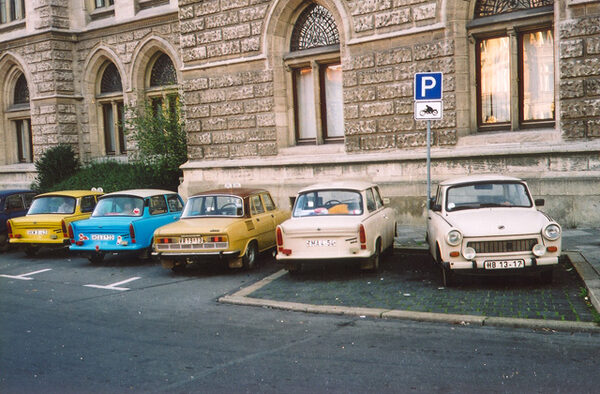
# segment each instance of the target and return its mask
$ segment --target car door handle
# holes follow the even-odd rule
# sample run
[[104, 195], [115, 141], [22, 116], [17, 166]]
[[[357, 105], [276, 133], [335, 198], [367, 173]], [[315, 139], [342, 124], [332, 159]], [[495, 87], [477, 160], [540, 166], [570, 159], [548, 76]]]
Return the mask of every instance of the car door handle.
[[258, 218], [255, 220], [258, 222], [261, 220]]

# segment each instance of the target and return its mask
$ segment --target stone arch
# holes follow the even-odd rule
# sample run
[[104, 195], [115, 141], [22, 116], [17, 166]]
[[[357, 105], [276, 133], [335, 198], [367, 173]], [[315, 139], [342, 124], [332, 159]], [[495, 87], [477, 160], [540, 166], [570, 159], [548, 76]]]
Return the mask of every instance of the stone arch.
[[306, 6], [313, 3], [323, 6], [330, 12], [334, 19], [338, 30], [340, 42], [340, 58], [343, 65], [344, 61], [345, 46], [351, 37], [351, 15], [344, 2], [337, 0], [316, 0], [312, 1], [306, 0], [276, 0], [268, 11], [263, 33], [264, 53], [267, 59], [269, 69], [273, 70], [274, 96], [274, 107], [276, 122], [278, 148], [294, 145], [293, 125], [293, 106], [289, 88], [291, 84], [291, 78], [284, 65], [284, 55], [289, 52], [290, 41], [295, 22]]
[[178, 52], [173, 45], [162, 37], [153, 36], [146, 39], [139, 44], [135, 50], [132, 57], [131, 80], [130, 86], [132, 91], [137, 92], [138, 97], [144, 91], [147, 85], [148, 71], [148, 66], [155, 58], [160, 53], [166, 53], [171, 59], [176, 69], [178, 84], [182, 81], [181, 69], [184, 67], [181, 59], [178, 55]]
[[87, 130], [89, 142], [89, 146], [80, 146], [80, 155], [84, 160], [88, 158], [99, 157], [103, 155], [102, 131], [99, 126], [100, 122], [100, 115], [97, 108], [96, 97], [99, 91], [99, 86], [103, 70], [109, 62], [115, 65], [120, 75], [124, 90], [123, 94], [124, 96], [128, 86], [128, 80], [124, 65], [116, 53], [110, 48], [100, 45], [90, 52], [84, 63], [83, 69], [82, 86], [83, 107], [84, 115], [82, 118], [87, 122]]
[[[9, 117], [9, 111], [13, 103], [14, 95], [14, 90], [17, 80], [21, 74], [25, 75], [27, 81], [30, 98], [30, 106], [23, 109], [21, 115], [28, 114], [32, 107], [31, 102], [36, 92], [32, 74], [26, 65], [28, 64], [23, 57], [16, 53], [10, 51], [0, 56], [0, 152], [2, 152], [0, 160], [0, 165], [11, 164], [18, 162], [18, 156], [15, 147], [17, 143], [16, 133], [10, 132], [14, 130]], [[24, 115], [28, 117], [31, 115]]]

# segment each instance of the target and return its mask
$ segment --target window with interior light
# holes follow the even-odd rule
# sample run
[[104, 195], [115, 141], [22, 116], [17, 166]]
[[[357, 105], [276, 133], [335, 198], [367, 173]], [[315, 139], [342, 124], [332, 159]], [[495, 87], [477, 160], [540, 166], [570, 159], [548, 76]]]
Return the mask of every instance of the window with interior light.
[[517, 130], [529, 128], [553, 126], [555, 120], [554, 57], [553, 0], [519, 0], [515, 1], [497, 0], [480, 0], [476, 3], [474, 19], [469, 24], [470, 34], [474, 37], [477, 107], [477, 123], [479, 131], [494, 130]]
[[315, 4], [310, 4], [300, 11], [293, 28], [290, 45], [290, 52], [285, 58], [285, 62], [291, 74], [293, 96], [295, 139], [297, 144], [318, 144], [336, 142], [343, 142], [344, 134], [342, 85], [342, 71], [339, 54], [339, 46], [340, 42], [338, 30], [332, 15], [325, 7]]
[[99, 87], [99, 92], [96, 97], [99, 108], [101, 125], [100, 129], [103, 133], [104, 151], [106, 155], [120, 155], [126, 153], [126, 141], [124, 133], [124, 113], [123, 90], [121, 78], [120, 74], [115, 64], [108, 61], [101, 71], [101, 77]]

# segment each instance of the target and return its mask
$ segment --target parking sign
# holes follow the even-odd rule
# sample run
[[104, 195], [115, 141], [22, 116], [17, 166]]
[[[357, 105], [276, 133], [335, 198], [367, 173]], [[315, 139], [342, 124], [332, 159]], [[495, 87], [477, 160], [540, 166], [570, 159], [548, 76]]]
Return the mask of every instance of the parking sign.
[[442, 72], [429, 72], [425, 73], [416, 73], [414, 77], [414, 100], [427, 100], [429, 101], [442, 99], [442, 83]]

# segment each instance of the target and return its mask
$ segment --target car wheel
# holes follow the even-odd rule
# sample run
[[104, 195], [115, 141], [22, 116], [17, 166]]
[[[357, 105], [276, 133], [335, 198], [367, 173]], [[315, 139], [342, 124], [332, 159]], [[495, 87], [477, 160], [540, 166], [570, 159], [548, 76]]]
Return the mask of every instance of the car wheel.
[[103, 253], [98, 252], [94, 253], [87, 257], [91, 264], [97, 264], [102, 262], [104, 258], [104, 253]]
[[285, 264], [285, 268], [289, 273], [291, 275], [296, 275], [301, 272], [302, 268], [302, 267], [301, 263], [287, 263]]
[[376, 245], [375, 254], [370, 257], [366, 266], [365, 269], [371, 272], [378, 272], [380, 268], [381, 252], [381, 239], [378, 239]]
[[441, 267], [442, 281], [442, 285], [445, 287], [452, 287], [454, 284], [454, 273], [449, 269], [447, 269], [442, 266]]
[[553, 270], [551, 269], [547, 270], [545, 270], [540, 272], [540, 279], [543, 284], [551, 284], [553, 280]]
[[243, 257], [242, 261], [244, 269], [253, 269], [256, 264], [256, 262], [258, 254], [258, 250], [255, 242], [251, 242], [248, 246], [246, 252], [246, 253]]
[[2, 233], [1, 235], [0, 233], [0, 252], [4, 252], [8, 251], [10, 245], [8, 237], [6, 233]]
[[152, 241], [149, 247], [143, 250], [143, 252], [141, 253], [139, 258], [142, 260], [151, 260], [153, 256], [152, 257], [152, 252], [154, 248], [154, 241]]
[[177, 273], [183, 273], [186, 269], [186, 264], [176, 264], [171, 268], [172, 272]]
[[24, 250], [25, 254], [29, 257], [35, 257], [39, 250], [39, 247], [28, 245], [26, 245]]

